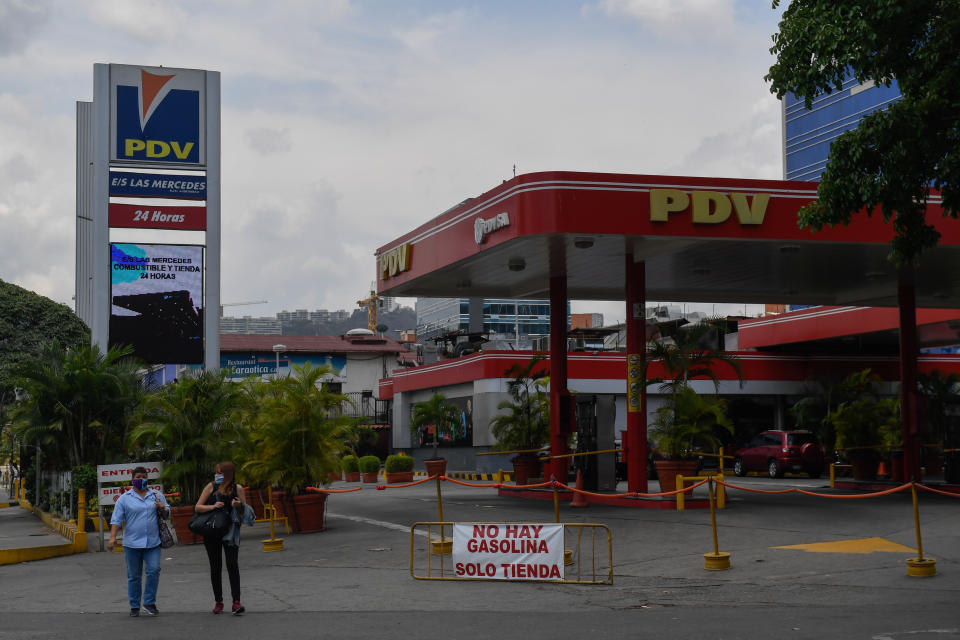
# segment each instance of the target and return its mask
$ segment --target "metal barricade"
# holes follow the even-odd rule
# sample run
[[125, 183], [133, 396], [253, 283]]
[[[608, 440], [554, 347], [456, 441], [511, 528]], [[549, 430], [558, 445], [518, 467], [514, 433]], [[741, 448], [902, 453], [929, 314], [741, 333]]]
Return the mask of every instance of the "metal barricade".
[[[566, 558], [563, 579], [549, 581], [556, 583], [579, 584], [613, 584], [612, 535], [607, 525], [594, 523], [563, 523]], [[453, 528], [454, 522], [414, 522], [410, 530], [410, 573], [413, 578], [423, 580], [493, 580], [493, 578], [465, 577], [457, 576], [451, 556]], [[418, 545], [418, 537], [422, 537], [425, 544]], [[512, 525], [522, 525], [531, 523], [502, 523]], [[490, 523], [471, 523], [456, 524], [491, 524]]]

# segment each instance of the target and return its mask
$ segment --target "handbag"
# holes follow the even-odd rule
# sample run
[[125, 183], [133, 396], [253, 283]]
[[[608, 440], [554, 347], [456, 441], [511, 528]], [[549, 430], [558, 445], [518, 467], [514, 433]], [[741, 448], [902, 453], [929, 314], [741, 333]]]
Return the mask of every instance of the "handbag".
[[158, 527], [161, 544], [160, 546], [165, 549], [172, 547], [178, 544], [178, 539], [175, 529], [171, 524], [169, 520], [169, 516], [165, 517], [161, 516], [158, 512]]
[[210, 511], [195, 513], [188, 524], [189, 530], [195, 534], [207, 538], [213, 538], [218, 539], [223, 538], [232, 523], [231, 515], [223, 509], [214, 509]]
[[160, 546], [165, 549], [172, 547], [178, 544], [178, 540], [175, 529], [172, 525], [169, 519], [169, 509], [166, 518], [157, 513], [158, 525], [158, 531], [161, 543]]

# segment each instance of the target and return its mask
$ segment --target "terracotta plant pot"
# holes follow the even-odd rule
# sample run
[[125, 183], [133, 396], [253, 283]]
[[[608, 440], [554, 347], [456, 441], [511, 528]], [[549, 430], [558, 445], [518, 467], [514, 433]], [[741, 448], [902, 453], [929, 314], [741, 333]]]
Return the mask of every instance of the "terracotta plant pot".
[[529, 484], [530, 477], [537, 477], [541, 475], [542, 471], [542, 465], [539, 459], [534, 455], [521, 455], [516, 456], [511, 460], [514, 470], [514, 480], [517, 485], [524, 485]]
[[358, 471], [354, 472], [346, 472], [344, 475], [347, 482], [361, 482], [361, 473]]
[[264, 516], [264, 511], [263, 507], [267, 489], [263, 488], [258, 489], [256, 488], [245, 487], [245, 494], [247, 503], [253, 508], [256, 518], [261, 520]]
[[691, 476], [697, 476], [698, 460], [655, 460], [655, 464], [661, 489], [661, 492], [669, 492], [681, 488], [676, 486], [676, 475]]
[[292, 532], [299, 533], [311, 533], [325, 530], [324, 512], [327, 493], [310, 492], [291, 496], [284, 495], [279, 504], [287, 519]]
[[445, 475], [447, 460], [443, 457], [438, 459], [429, 459], [424, 461], [426, 471], [428, 476], [441, 475]]
[[197, 536], [190, 531], [188, 527], [188, 523], [194, 514], [194, 509], [193, 505], [183, 506], [179, 506], [171, 507], [171, 521], [177, 534], [178, 544], [191, 544], [202, 543], [203, 539]]
[[378, 472], [362, 472], [362, 482], [367, 483], [377, 483], [378, 479]]
[[335, 472], [328, 472], [328, 480], [332, 482], [340, 481], [342, 478], [342, 472], [339, 471]]
[[865, 450], [861, 451], [854, 451], [848, 452], [848, 459], [852, 467], [852, 475], [854, 480], [872, 480], [876, 479], [880, 460], [878, 455], [872, 450]]
[[386, 472], [386, 482], [389, 484], [397, 483], [412, 482], [414, 477], [414, 471], [400, 471], [396, 472]]

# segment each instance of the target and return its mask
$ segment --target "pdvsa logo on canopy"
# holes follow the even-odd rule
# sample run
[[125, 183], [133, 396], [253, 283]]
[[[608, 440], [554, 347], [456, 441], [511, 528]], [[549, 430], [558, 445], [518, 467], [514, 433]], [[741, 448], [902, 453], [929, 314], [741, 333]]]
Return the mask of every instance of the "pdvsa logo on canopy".
[[125, 65], [111, 65], [111, 160], [158, 164], [205, 164], [204, 134], [205, 114], [205, 72], [197, 70], [144, 67]]

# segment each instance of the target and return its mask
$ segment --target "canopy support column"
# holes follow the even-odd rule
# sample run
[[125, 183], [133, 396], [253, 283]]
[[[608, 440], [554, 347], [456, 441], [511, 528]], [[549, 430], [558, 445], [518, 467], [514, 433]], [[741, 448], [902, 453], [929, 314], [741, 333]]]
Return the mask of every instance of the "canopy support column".
[[921, 481], [921, 446], [917, 410], [917, 359], [918, 355], [917, 340], [916, 307], [914, 270], [912, 266], [905, 265], [900, 267], [898, 275], [898, 291], [901, 397], [902, 436], [904, 448], [904, 474], [907, 481]]
[[[567, 386], [568, 382], [567, 367], [567, 278], [566, 273], [550, 277], [550, 441], [551, 455], [561, 455], [567, 453], [567, 440], [571, 430], [571, 399]], [[544, 473], [545, 479], [549, 479], [551, 474], [560, 482], [567, 482], [568, 458], [555, 459]]]
[[646, 332], [645, 309], [645, 261], [634, 262], [632, 253], [627, 252], [625, 261], [626, 335], [626, 361], [627, 437], [625, 441], [628, 478], [628, 490], [634, 492], [647, 492], [648, 487], [647, 466], [648, 453], [647, 440], [646, 385]]

